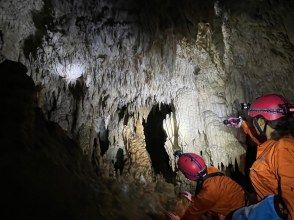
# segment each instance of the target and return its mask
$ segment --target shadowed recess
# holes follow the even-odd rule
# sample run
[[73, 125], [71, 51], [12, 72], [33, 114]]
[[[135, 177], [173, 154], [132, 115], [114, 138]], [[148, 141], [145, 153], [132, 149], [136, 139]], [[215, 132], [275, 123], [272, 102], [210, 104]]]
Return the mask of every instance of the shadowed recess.
[[166, 117], [166, 115], [171, 113], [172, 109], [170, 105], [161, 104], [160, 107], [157, 103], [152, 109], [147, 118], [147, 122], [144, 121], [143, 123], [146, 140], [147, 151], [150, 155], [151, 160], [153, 169], [156, 174], [161, 174], [168, 182], [172, 182], [175, 176], [169, 164], [169, 158], [164, 146], [167, 136], [163, 128], [163, 121]]

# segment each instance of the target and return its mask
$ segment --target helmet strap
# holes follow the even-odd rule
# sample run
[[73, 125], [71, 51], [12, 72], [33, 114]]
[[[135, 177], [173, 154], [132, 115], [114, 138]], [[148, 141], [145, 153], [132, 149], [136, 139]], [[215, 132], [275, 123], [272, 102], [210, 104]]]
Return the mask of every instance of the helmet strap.
[[207, 168], [204, 168], [206, 169], [201, 170], [197, 176], [196, 183], [196, 187], [195, 194], [197, 195], [199, 193], [202, 188], [204, 180], [204, 176], [207, 174]]
[[203, 177], [199, 179], [197, 179], [196, 184], [195, 195], [199, 194], [200, 190], [201, 191], [203, 184], [204, 181]]
[[199, 172], [198, 177], [200, 179], [202, 179], [207, 173], [207, 167], [204, 168], [204, 169]]
[[258, 130], [259, 134], [259, 138], [258, 136], [259, 141], [263, 143], [264, 142], [267, 140], [266, 134], [266, 130], [268, 123], [265, 119], [265, 124], [263, 129], [261, 129], [261, 128], [258, 123], [258, 121], [257, 123], [259, 117], [257, 117], [253, 119], [253, 123], [255, 127]]
[[264, 135], [266, 135], [266, 130], [268, 126], [268, 121], [266, 119], [263, 131]]
[[224, 174], [220, 172], [216, 172], [208, 174], [207, 171], [201, 178], [196, 181], [196, 184], [195, 195], [198, 195], [200, 192], [202, 188], [204, 181], [209, 178], [217, 176], [224, 176]]

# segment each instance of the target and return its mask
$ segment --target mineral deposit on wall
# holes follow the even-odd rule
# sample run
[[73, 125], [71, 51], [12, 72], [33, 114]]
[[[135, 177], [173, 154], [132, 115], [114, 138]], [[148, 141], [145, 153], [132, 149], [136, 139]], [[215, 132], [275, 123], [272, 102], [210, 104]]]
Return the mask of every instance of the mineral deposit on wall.
[[122, 134], [125, 124], [135, 130], [137, 122], [147, 118], [149, 112], [154, 105], [162, 103], [173, 105], [173, 111], [164, 122], [164, 127], [168, 136], [165, 147], [173, 165], [173, 149], [180, 148], [184, 151], [201, 152], [209, 163], [226, 165], [245, 152], [236, 138], [237, 134], [224, 127], [222, 120], [229, 115], [237, 114], [238, 103], [251, 100], [255, 96], [270, 92], [279, 92], [292, 99], [294, 93], [293, 48], [293, 3], [286, 1], [257, 1], [249, 0], [239, 4], [235, 1], [179, 1], [147, 1], [116, 1], [96, 0], [87, 1], [29, 0], [23, 1], [2, 0], [0, 4], [0, 39], [1, 59], [19, 60], [29, 68], [29, 75], [33, 78], [39, 89], [39, 103], [48, 119], [56, 122], [78, 141], [85, 154], [91, 158], [93, 154], [98, 153], [94, 149], [94, 140], [105, 139], [109, 144], [106, 154], [108, 158], [114, 160], [118, 150], [125, 149]]

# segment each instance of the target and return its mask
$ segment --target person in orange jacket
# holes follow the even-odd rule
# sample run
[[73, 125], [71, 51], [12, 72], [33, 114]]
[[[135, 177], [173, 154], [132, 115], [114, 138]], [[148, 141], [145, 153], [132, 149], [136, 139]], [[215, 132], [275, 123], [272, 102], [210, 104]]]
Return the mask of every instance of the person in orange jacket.
[[226, 125], [234, 127], [241, 127], [246, 134], [257, 144], [257, 153], [255, 161], [250, 169], [250, 178], [257, 195], [259, 203], [258, 204], [242, 208], [234, 213], [233, 218], [238, 220], [247, 219], [294, 219], [294, 136], [294, 119], [293, 115], [294, 111], [294, 106], [282, 96], [274, 94], [270, 94], [259, 97], [249, 106], [248, 115], [253, 118], [254, 131], [248, 123], [240, 118], [236, 118], [232, 117], [226, 120]]
[[175, 220], [179, 219], [186, 220], [194, 220], [201, 219], [201, 216], [209, 212], [212, 212], [224, 217], [233, 211], [245, 205], [245, 193], [241, 186], [222, 173], [216, 168], [212, 166], [207, 167], [202, 157], [193, 153], [184, 153], [180, 154], [177, 162], [179, 170], [183, 173], [186, 178], [192, 181], [196, 181], [196, 189], [194, 197], [189, 192], [184, 192], [184, 196], [191, 201], [191, 203], [186, 210], [183, 216], [178, 216], [172, 212], [168, 213], [169, 219]]

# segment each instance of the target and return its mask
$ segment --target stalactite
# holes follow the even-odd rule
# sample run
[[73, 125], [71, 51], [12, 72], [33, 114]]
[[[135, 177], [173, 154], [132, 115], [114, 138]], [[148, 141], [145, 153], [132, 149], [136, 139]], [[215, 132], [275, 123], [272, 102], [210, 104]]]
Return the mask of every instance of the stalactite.
[[[162, 4], [153, 0], [147, 7], [143, 2], [94, 0], [83, 2], [77, 0], [60, 2], [55, 0], [37, 1], [13, 1], [4, 0], [0, 2], [1, 57], [22, 61], [29, 69], [29, 74], [42, 88], [40, 105], [45, 113], [51, 120], [56, 122], [81, 144], [83, 151], [91, 158], [94, 138], [105, 129], [109, 130], [109, 147], [105, 155], [110, 161], [115, 160], [117, 149], [124, 149], [122, 137], [124, 122], [120, 121], [119, 112], [122, 106], [126, 106], [130, 115], [126, 123], [134, 123], [141, 118], [146, 119], [153, 105], [160, 103], [174, 104], [174, 118], [177, 124], [178, 144], [185, 151], [203, 152], [204, 156], [210, 163], [227, 165], [243, 153], [242, 146], [235, 140], [235, 133], [225, 128], [221, 122], [226, 116], [238, 113], [234, 105], [238, 103], [251, 100], [262, 93], [273, 92], [281, 93], [290, 99], [293, 95], [293, 46], [291, 42], [291, 33], [288, 22], [294, 5], [290, 3], [279, 3], [267, 4], [263, 7], [262, 2], [248, 1], [248, 10], [242, 12], [242, 4], [211, 1], [205, 3], [184, 1], [181, 5], [173, 5], [169, 0]], [[84, 99], [80, 100], [70, 92], [70, 88], [82, 79], [86, 82], [83, 88]], [[166, 142], [167, 151], [172, 161], [172, 147]], [[105, 123], [102, 128], [97, 120]]]

